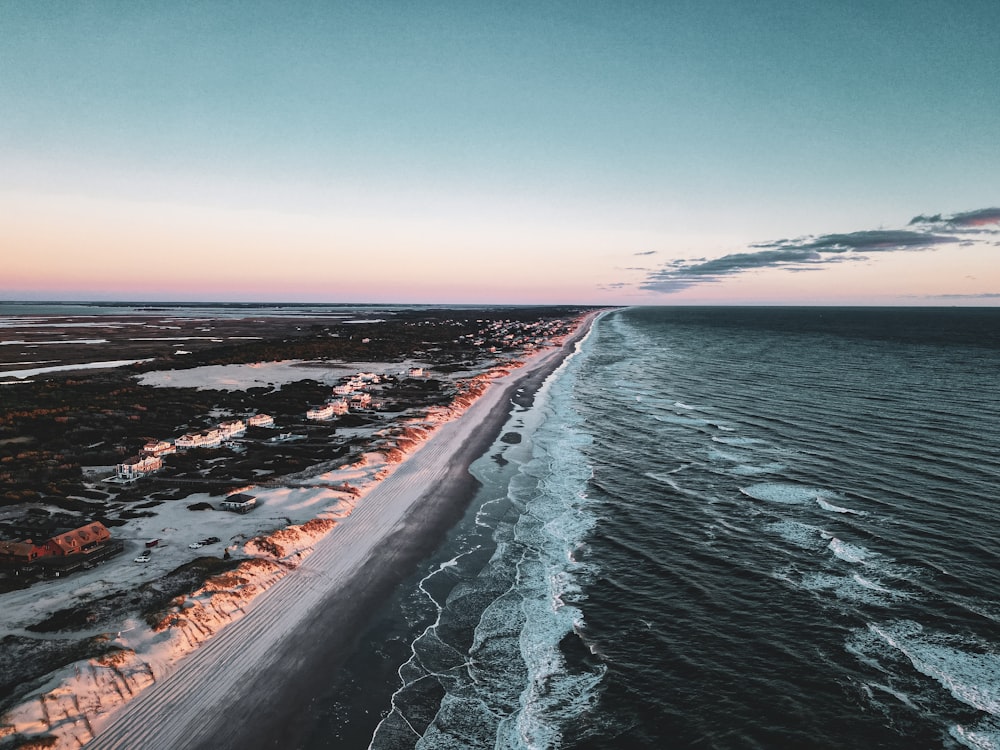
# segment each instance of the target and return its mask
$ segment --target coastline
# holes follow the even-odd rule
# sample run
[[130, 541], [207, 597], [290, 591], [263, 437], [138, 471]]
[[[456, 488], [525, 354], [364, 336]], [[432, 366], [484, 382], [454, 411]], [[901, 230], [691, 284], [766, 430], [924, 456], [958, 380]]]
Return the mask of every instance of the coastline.
[[178, 662], [173, 671], [112, 712], [93, 719], [94, 738], [87, 748], [163, 748], [286, 747], [291, 739], [289, 716], [302, 711], [316, 688], [349, 655], [367, 619], [417, 563], [432, 551], [463, 511], [478, 485], [467, 469], [494, 442], [511, 410], [512, 399], [527, 400], [574, 349], [598, 316], [594, 312], [582, 318], [575, 331], [559, 345], [534, 355], [520, 368], [498, 378], [460, 415], [442, 424], [388, 476], [376, 484], [352, 512], [315, 543], [313, 552], [295, 569], [253, 598], [246, 608], [247, 615], [232, 622]]

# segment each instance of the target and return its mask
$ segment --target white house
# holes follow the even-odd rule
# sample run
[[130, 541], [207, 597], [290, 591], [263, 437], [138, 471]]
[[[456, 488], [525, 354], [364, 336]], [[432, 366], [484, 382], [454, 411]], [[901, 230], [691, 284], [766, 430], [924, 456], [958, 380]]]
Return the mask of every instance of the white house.
[[328, 403], [328, 406], [332, 407], [333, 411], [333, 414], [340, 415], [347, 413], [349, 409], [349, 402], [345, 399], [338, 399]]
[[217, 429], [211, 429], [202, 433], [204, 437], [204, 442], [203, 447], [217, 447], [221, 445], [224, 439], [223, 433]]
[[218, 425], [218, 429], [222, 434], [224, 440], [229, 438], [241, 436], [246, 432], [247, 424], [242, 420], [238, 419], [223, 422]]
[[334, 409], [333, 405], [328, 403], [320, 407], [317, 407], [307, 410], [306, 415], [307, 419], [320, 421], [331, 418], [334, 414]]
[[160, 456], [175, 453], [176, 449], [174, 445], [168, 441], [158, 440], [149, 440], [141, 450], [141, 454], [149, 456]]
[[222, 443], [224, 438], [222, 433], [218, 428], [201, 432], [185, 434], [175, 440], [175, 446], [180, 449], [199, 447], [219, 447]]
[[408, 371], [408, 376], [414, 378], [419, 378], [424, 377], [425, 373], [424, 369], [421, 367], [411, 367]]
[[137, 456], [128, 459], [116, 466], [117, 476], [124, 480], [133, 480], [159, 469], [163, 467], [163, 460], [158, 456]]
[[247, 419], [247, 423], [249, 426], [262, 427], [271, 427], [274, 425], [274, 421], [273, 417], [267, 414], [258, 414], [251, 416]]
[[196, 447], [200, 445], [200, 435], [197, 433], [188, 433], [178, 437], [175, 441], [175, 446], [179, 449], [184, 449]]

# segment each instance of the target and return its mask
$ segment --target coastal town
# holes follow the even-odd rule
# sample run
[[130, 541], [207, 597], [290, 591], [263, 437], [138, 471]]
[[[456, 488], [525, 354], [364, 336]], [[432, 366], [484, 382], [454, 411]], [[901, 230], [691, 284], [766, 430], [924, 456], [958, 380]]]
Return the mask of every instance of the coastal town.
[[[176, 353], [193, 349], [188, 341], [173, 341], [168, 358], [85, 374], [10, 375], [16, 367], [0, 362], [0, 488], [0, 604], [9, 614], [4, 625], [5, 654], [0, 657], [0, 711], [15, 709], [58, 670], [127, 650], [125, 642], [105, 635], [139, 623], [167, 626], [212, 579], [253, 561], [266, 562], [258, 588], [296, 566], [317, 539], [351, 513], [359, 498], [439, 425], [469, 406], [490, 380], [516, 369], [524, 358], [555, 345], [574, 329], [583, 311], [556, 309], [518, 319], [480, 310], [459, 320], [445, 314], [360, 324], [295, 323], [301, 336], [200, 348], [197, 356]], [[31, 733], [15, 711], [0, 720], [0, 748], [27, 747]], [[347, 360], [342, 354], [360, 347], [379, 350], [379, 356]], [[389, 355], [385, 332], [411, 334]], [[7, 358], [31, 356], [29, 343], [23, 352], [5, 347]], [[249, 355], [263, 351], [279, 353], [277, 359], [260, 361]], [[88, 419], [105, 426], [101, 435], [86, 426]], [[30, 341], [33, 330], [27, 325], [16, 340]], [[246, 591], [236, 592], [233, 607], [240, 608]], [[259, 385], [270, 371], [276, 376], [273, 385]], [[183, 388], [163, 383], [193, 379]], [[324, 344], [333, 355], [316, 357]], [[48, 326], [45, 341], [58, 340]], [[75, 388], [91, 398], [73, 398]]]

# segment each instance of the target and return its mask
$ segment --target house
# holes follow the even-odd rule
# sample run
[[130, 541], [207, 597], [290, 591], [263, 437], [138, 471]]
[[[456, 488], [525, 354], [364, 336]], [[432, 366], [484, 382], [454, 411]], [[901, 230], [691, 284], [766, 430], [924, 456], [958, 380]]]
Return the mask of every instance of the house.
[[93, 522], [76, 529], [55, 535], [45, 542], [45, 548], [51, 556], [63, 556], [81, 553], [88, 553], [102, 543], [110, 540], [111, 535], [108, 529], [102, 524], [98, 522]]
[[248, 494], [238, 493], [226, 497], [221, 504], [221, 508], [228, 511], [240, 513], [248, 513], [256, 507], [257, 502], [256, 497]]
[[202, 433], [204, 442], [203, 443], [203, 447], [219, 447], [222, 443], [224, 439], [223, 433], [217, 429], [211, 429]]
[[328, 403], [320, 407], [317, 407], [307, 410], [306, 415], [307, 419], [320, 421], [328, 419], [334, 415], [334, 409], [333, 405]]
[[208, 448], [221, 446], [224, 438], [221, 431], [217, 429], [213, 429], [196, 433], [188, 433], [176, 439], [175, 444], [177, 448], [183, 448], [204, 447]]
[[11, 542], [0, 542], [0, 562], [15, 563], [26, 563], [41, 561], [53, 564], [75, 555], [93, 555], [90, 560], [104, 559], [120, 551], [122, 547], [121, 542], [112, 542], [110, 532], [102, 523], [94, 521], [75, 529], [59, 531], [42, 543], [35, 543], [30, 539]]
[[149, 440], [143, 447], [140, 452], [144, 455], [151, 456], [159, 456], [176, 453], [176, 448], [171, 442], [160, 440]]
[[352, 395], [350, 399], [350, 407], [354, 409], [362, 409], [368, 406], [371, 401], [371, 395], [365, 392], [363, 393], [357, 393]]
[[346, 396], [351, 394], [355, 390], [354, 383], [347, 383], [338, 385], [333, 388], [333, 394], [340, 396]]
[[243, 420], [238, 419], [223, 422], [218, 425], [218, 430], [223, 436], [223, 440], [243, 435], [246, 431], [247, 425]]
[[143, 455], [129, 458], [122, 463], [116, 466], [117, 476], [123, 480], [132, 481], [147, 474], [162, 468], [163, 462], [159, 455]]
[[408, 371], [408, 376], [412, 378], [420, 378], [424, 377], [425, 373], [424, 368], [420, 367], [411, 367]]
[[0, 561], [12, 563], [28, 563], [40, 557], [44, 557], [48, 554], [44, 546], [34, 544], [31, 539], [23, 541], [15, 541], [0, 542]]
[[347, 413], [349, 409], [349, 402], [345, 399], [338, 399], [328, 403], [328, 406], [332, 407], [334, 415], [341, 415]]
[[273, 417], [267, 414], [258, 414], [251, 416], [247, 419], [247, 423], [249, 426], [260, 427], [273, 427], [274, 423]]
[[199, 438], [197, 433], [188, 433], [178, 437], [175, 441], [175, 446], [179, 449], [184, 449], [196, 447], [199, 445]]

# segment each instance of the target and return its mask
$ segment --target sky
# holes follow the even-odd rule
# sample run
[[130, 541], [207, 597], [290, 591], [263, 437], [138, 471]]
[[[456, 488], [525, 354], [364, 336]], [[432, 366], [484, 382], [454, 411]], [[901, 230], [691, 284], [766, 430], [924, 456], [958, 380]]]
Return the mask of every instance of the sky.
[[1000, 303], [1000, 5], [996, 0], [800, 0], [669, 0], [629, 2], [443, 2], [194, 2], [0, 1], [0, 299], [607, 304], [783, 304], [994, 305]]

